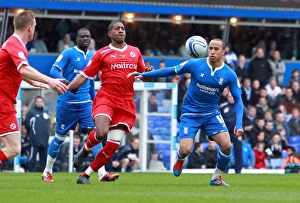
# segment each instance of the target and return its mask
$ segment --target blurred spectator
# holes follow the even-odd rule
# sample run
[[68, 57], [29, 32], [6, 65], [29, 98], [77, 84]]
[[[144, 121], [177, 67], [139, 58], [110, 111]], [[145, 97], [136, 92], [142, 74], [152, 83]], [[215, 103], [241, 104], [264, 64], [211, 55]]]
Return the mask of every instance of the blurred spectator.
[[155, 93], [151, 93], [150, 97], [149, 95], [148, 104], [148, 112], [157, 112], [158, 108], [158, 106], [156, 102], [156, 95]]
[[265, 144], [262, 142], [258, 142], [253, 150], [254, 150], [255, 157], [255, 161], [254, 168], [257, 169], [265, 169], [267, 168], [266, 163], [266, 155], [264, 150]]
[[277, 85], [282, 86], [283, 81], [284, 77], [284, 74], [286, 70], [286, 68], [285, 64], [281, 59], [279, 50], [273, 51], [272, 58], [268, 60], [270, 64], [272, 71], [272, 75], [274, 76], [277, 83]]
[[97, 52], [96, 51], [96, 43], [94, 39], [92, 38], [91, 37], [90, 42], [88, 49], [90, 51], [93, 53]]
[[50, 117], [48, 113], [44, 108], [44, 99], [40, 96], [35, 96], [35, 103], [33, 107], [29, 111], [26, 116], [25, 123], [26, 128], [29, 139], [31, 150], [30, 156], [28, 162], [28, 172], [35, 172], [36, 170], [37, 153], [39, 154], [40, 172], [45, 168], [47, 156], [48, 142], [50, 134]]
[[251, 136], [252, 130], [255, 125], [256, 119], [256, 115], [257, 111], [255, 106], [248, 106], [246, 111], [243, 116], [243, 125], [244, 131], [243, 140], [246, 140], [244, 141], [249, 142]]
[[269, 106], [268, 106], [266, 97], [260, 97], [256, 106], [257, 110], [257, 117], [262, 118], [264, 117], [264, 112], [269, 109]]
[[282, 163], [281, 169], [285, 169], [293, 167], [294, 164], [300, 164], [300, 159], [296, 156], [295, 155], [295, 148], [291, 146], [288, 146], [287, 149], [288, 156], [286, 158], [283, 164]]
[[[25, 124], [26, 123], [22, 122], [21, 131], [21, 151], [20, 155], [26, 157], [26, 159], [27, 161], [30, 156], [30, 148], [31, 148], [29, 144], [29, 136], [27, 136], [27, 131], [26, 129]], [[22, 166], [26, 172], [28, 168], [28, 163], [26, 162], [25, 164], [21, 164], [21, 168]], [[0, 146], [1, 148], [1, 143]]]
[[287, 137], [289, 138], [290, 136], [290, 129], [285, 119], [283, 114], [279, 111], [275, 111], [274, 116], [275, 120], [274, 125], [274, 131], [278, 131], [280, 129], [284, 128], [286, 132]]
[[291, 86], [293, 93], [293, 95], [296, 100], [296, 104], [300, 109], [300, 83], [296, 81], [292, 82]]
[[259, 97], [260, 91], [260, 85], [261, 87], [259, 80], [255, 79], [252, 81], [252, 88], [255, 93], [257, 96], [257, 102]]
[[227, 102], [219, 105], [220, 109], [219, 109], [226, 125], [227, 126], [231, 141], [233, 144], [234, 148], [233, 152], [235, 159], [235, 166], [234, 164], [235, 173], [241, 173], [242, 167], [243, 167], [242, 152], [242, 143], [241, 138], [235, 136], [234, 131], [236, 123], [234, 100], [231, 94], [231, 92], [227, 92]]
[[282, 151], [283, 149], [281, 137], [278, 132], [275, 132], [267, 149], [270, 153], [270, 155], [268, 155], [268, 158], [282, 158]]
[[250, 141], [252, 148], [255, 148], [256, 144], [260, 142], [263, 143], [264, 143], [265, 147], [267, 145], [267, 141], [266, 138], [265, 133], [262, 129], [262, 131], [258, 131], [255, 135], [254, 139]]
[[269, 108], [275, 108], [276, 106], [276, 99], [278, 98], [274, 99], [269, 95], [268, 94], [267, 89], [265, 87], [261, 87], [259, 91], [259, 96], [257, 102], [259, 102], [259, 99], [260, 97], [264, 97], [266, 100], [267, 104]]
[[264, 54], [266, 50], [266, 48], [265, 41], [263, 40], [259, 40], [256, 45], [252, 48], [252, 52], [251, 57], [252, 59], [255, 58], [257, 53], [258, 49], [262, 49]]
[[188, 161], [187, 168], [190, 169], [205, 169], [206, 167], [206, 161], [203, 152], [202, 144], [200, 143], [195, 143], [194, 145], [194, 149], [188, 157]]
[[[166, 77], [158, 77], [151, 79], [153, 82], [168, 82], [168, 78]], [[161, 60], [160, 62], [159, 60], [158, 69], [162, 69], [166, 67], [166, 65], [165, 61]]]
[[264, 55], [264, 51], [262, 48], [258, 48], [256, 51], [256, 56], [250, 61], [248, 71], [248, 75], [251, 80], [258, 79], [260, 83], [260, 84], [264, 86], [268, 80], [272, 75], [272, 70], [270, 66], [270, 63], [265, 59]]
[[300, 112], [299, 108], [295, 107], [292, 110], [292, 117], [288, 123], [288, 125], [291, 131], [291, 136], [300, 136]]
[[299, 70], [298, 69], [294, 69], [292, 72], [292, 76], [291, 77], [288, 81], [287, 83], [287, 87], [291, 87], [292, 86], [292, 82], [297, 81], [300, 83]]
[[269, 52], [266, 54], [266, 58], [268, 59], [272, 59], [273, 57], [274, 52], [277, 51], [277, 44], [276, 40], [271, 40], [269, 43], [269, 49], [267, 51]]
[[274, 126], [274, 120], [266, 120], [265, 122], [264, 129], [266, 144], [269, 143], [270, 143], [271, 140], [275, 131], [278, 131], [273, 129], [275, 129]]
[[[277, 99], [282, 93], [282, 90], [281, 89], [277, 84], [276, 78], [272, 76], [269, 81], [269, 82], [265, 87], [267, 91], [267, 93], [272, 99], [275, 104]], [[271, 105], [274, 106], [276, 105]]]
[[139, 166], [139, 138], [137, 137], [133, 137], [131, 143], [123, 146], [119, 148], [118, 157], [121, 164], [122, 169], [120, 170], [123, 172], [131, 171], [132, 172], [136, 171]]
[[207, 147], [204, 151], [204, 154], [203, 152], [206, 162], [206, 168], [214, 168], [216, 167], [218, 151], [217, 149], [217, 145], [215, 141], [208, 140], [210, 141], [208, 141], [208, 145]]
[[258, 99], [257, 96], [253, 90], [253, 88], [251, 86], [251, 80], [249, 78], [245, 78], [243, 81], [243, 84], [241, 90], [242, 88], [242, 99], [245, 106], [248, 107], [249, 105], [254, 106], [255, 106]]
[[[254, 167], [255, 160], [255, 156], [252, 148], [250, 144], [248, 143], [243, 142], [242, 145], [242, 150], [243, 164], [243, 168], [248, 169], [253, 169]], [[233, 154], [230, 164], [231, 166], [235, 166], [235, 159]], [[233, 145], [233, 149], [234, 151], [234, 147]]]
[[[75, 46], [75, 45], [74, 41], [71, 40], [71, 36], [70, 33], [65, 33], [63, 39], [60, 39], [57, 44], [57, 52], [61, 53], [61, 52], [67, 48], [69, 48]], [[66, 45], [68, 46], [65, 46]]]
[[[287, 110], [285, 106], [286, 105], [280, 104], [277, 109], [283, 114], [284, 118], [286, 121], [287, 122], [292, 118], [292, 114], [290, 114], [292, 113], [292, 109], [291, 110], [289, 115], [287, 112]], [[293, 109], [293, 106], [292, 107]]]
[[225, 53], [224, 58], [225, 56], [225, 60], [224, 62], [230, 66], [232, 70], [233, 69], [235, 72], [237, 64], [237, 59], [238, 59], [236, 54], [235, 52], [231, 50], [231, 46], [228, 44], [226, 44], [225, 47]]
[[39, 38], [39, 32], [37, 31], [34, 32], [33, 40], [34, 41], [32, 41], [26, 45], [29, 52], [34, 53], [48, 53], [48, 51], [47, 47], [45, 43], [42, 39]]
[[191, 57], [187, 52], [185, 46], [186, 40], [189, 38], [184, 38], [181, 43], [180, 47], [178, 49], [178, 56], [186, 58], [191, 58]]
[[246, 58], [245, 56], [241, 54], [241, 56], [240, 54], [237, 61], [237, 65], [235, 71], [238, 77], [241, 77], [241, 80], [243, 83], [244, 79], [248, 78], [248, 71], [246, 67], [245, 68]]
[[296, 107], [296, 100], [293, 95], [293, 90], [290, 88], [286, 88], [286, 90], [285, 94], [280, 97], [278, 101], [278, 106], [280, 105], [284, 105], [286, 109], [286, 113], [289, 114], [291, 114], [293, 108]]
[[273, 110], [271, 109], [267, 109], [269, 110], [264, 111], [264, 119], [267, 120], [273, 120]]
[[278, 129], [280, 130], [278, 131], [280, 136], [281, 136], [282, 144], [284, 150], [286, 150], [288, 145], [289, 145], [289, 141], [287, 136], [286, 133], [285, 129], [283, 127], [282, 129]]
[[110, 160], [105, 166], [106, 171], [111, 172], [121, 172], [121, 164], [117, 155], [118, 153], [118, 149], [114, 154], [112, 158]]

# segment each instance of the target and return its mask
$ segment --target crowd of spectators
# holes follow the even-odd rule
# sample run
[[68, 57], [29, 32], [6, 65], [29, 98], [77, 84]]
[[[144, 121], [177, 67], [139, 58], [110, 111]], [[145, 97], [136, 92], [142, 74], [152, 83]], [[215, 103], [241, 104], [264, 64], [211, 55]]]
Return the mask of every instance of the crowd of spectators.
[[[208, 41], [213, 38], [220, 38], [223, 34], [222, 26], [218, 25], [204, 24], [183, 24], [152, 22], [124, 22], [126, 26], [127, 35], [126, 39], [127, 43], [134, 45], [140, 48], [144, 56], [169, 56], [190, 57], [185, 53], [184, 45], [187, 38], [193, 35], [198, 35], [202, 36]], [[230, 44], [230, 50], [234, 52], [238, 56], [242, 54], [248, 59], [252, 58], [255, 54], [257, 47], [263, 48], [267, 57], [272, 56], [274, 51], [278, 50], [282, 53], [281, 58], [285, 60], [293, 60], [300, 59], [300, 53], [294, 52], [300, 45], [293, 46], [294, 38], [300, 37], [294, 33], [293, 29], [287, 28], [244, 26], [233, 26], [230, 31], [228, 43]], [[66, 34], [70, 36], [70, 41], [75, 42], [75, 34], [78, 29], [82, 27], [86, 27], [91, 31], [91, 35], [95, 40], [96, 50], [108, 44], [110, 40], [107, 36], [107, 27], [110, 21], [67, 19], [43, 18], [37, 18], [37, 25], [36, 29], [38, 33], [38, 39], [45, 44], [46, 48], [49, 53], [59, 53], [63, 46], [61, 44]], [[44, 48], [43, 51], [36, 50], [36, 53], [46, 53]], [[9, 28], [6, 34], [11, 34]], [[70, 44], [69, 42], [64, 44]]]

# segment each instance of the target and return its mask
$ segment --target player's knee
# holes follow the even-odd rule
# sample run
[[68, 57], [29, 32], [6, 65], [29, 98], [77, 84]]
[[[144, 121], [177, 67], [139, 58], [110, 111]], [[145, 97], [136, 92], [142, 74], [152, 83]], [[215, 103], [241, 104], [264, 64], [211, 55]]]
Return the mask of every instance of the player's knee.
[[107, 129], [108, 130], [104, 129], [101, 129], [103, 128], [99, 129], [97, 127], [96, 133], [96, 137], [98, 140], [102, 140], [107, 137], [108, 133], [109, 130]]
[[188, 156], [191, 152], [192, 150], [192, 148], [187, 146], [183, 146], [185, 147], [180, 147], [180, 154], [184, 157]]
[[226, 153], [230, 153], [231, 151], [232, 146], [231, 143], [226, 143], [228, 144], [223, 145], [221, 148], [222, 151]]

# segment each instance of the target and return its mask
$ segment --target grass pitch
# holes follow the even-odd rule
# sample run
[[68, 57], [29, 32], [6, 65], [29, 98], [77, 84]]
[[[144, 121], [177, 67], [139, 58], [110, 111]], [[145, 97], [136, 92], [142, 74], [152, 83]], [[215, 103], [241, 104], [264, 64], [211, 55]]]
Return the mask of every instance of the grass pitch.
[[97, 174], [93, 174], [90, 180], [92, 185], [79, 185], [75, 183], [80, 173], [53, 173], [54, 183], [46, 183], [41, 180], [41, 173], [22, 173], [0, 172], [0, 202], [11, 203], [15, 202], [22, 203], [28, 202], [32, 203], [37, 202], [41, 203], [72, 202], [98, 202], [103, 203], [107, 202], [112, 203], [138, 203], [142, 202], [148, 203], [157, 202], [161, 203], [212, 202], [264, 202], [300, 202], [300, 197], [299, 193], [300, 187], [300, 174], [269, 175], [257, 174], [224, 174], [224, 180], [232, 187], [212, 187], [208, 185], [212, 174], [183, 174], [179, 177], [174, 177], [173, 173], [121, 173], [119, 179], [114, 182], [105, 182], [101, 183], [97, 181]]

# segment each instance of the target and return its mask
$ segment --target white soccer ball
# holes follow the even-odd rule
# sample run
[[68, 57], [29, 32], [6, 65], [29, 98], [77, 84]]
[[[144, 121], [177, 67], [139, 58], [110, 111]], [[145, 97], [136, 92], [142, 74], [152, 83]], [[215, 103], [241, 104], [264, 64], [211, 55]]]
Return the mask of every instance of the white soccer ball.
[[207, 55], [207, 51], [208, 47], [206, 40], [203, 37], [199, 36], [192, 36], [186, 41], [185, 46], [187, 52], [191, 57], [196, 58], [201, 58]]

